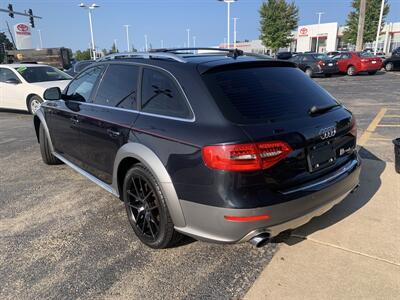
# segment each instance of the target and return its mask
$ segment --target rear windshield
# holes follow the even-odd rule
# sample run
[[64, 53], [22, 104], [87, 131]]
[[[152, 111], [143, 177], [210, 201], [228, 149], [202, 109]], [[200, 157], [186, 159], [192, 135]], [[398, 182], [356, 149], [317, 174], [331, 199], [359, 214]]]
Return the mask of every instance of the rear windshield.
[[325, 54], [315, 54], [313, 55], [315, 59], [320, 60], [329, 60], [330, 58]]
[[257, 68], [252, 68], [228, 70], [216, 73], [205, 74], [204, 79], [220, 109], [226, 118], [232, 122], [242, 124], [272, 122], [279, 120], [286, 119], [284, 120], [306, 117], [310, 108], [315, 105], [323, 107], [339, 103], [332, 96], [297, 68], [289, 67], [261, 67]]

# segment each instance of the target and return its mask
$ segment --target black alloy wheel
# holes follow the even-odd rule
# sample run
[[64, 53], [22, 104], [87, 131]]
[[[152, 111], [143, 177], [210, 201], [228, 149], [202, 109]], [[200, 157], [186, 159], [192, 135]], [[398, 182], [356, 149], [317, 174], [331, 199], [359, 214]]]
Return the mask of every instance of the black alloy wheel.
[[130, 224], [138, 237], [143, 243], [153, 248], [164, 248], [172, 246], [178, 239], [179, 235], [174, 229], [174, 225], [168, 211], [163, 194], [156, 180], [149, 170], [139, 163], [129, 170], [125, 177], [123, 189], [123, 194], [125, 206]]

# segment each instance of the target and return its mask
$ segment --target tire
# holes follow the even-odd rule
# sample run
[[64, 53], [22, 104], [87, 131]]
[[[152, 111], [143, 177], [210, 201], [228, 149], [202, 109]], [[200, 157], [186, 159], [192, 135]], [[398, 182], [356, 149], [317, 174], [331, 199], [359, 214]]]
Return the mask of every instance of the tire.
[[374, 75], [378, 72], [376, 71], [371, 71], [367, 73], [370, 75]]
[[354, 66], [349, 66], [347, 70], [347, 74], [348, 76], [352, 76], [356, 75], [356, 70]]
[[123, 186], [123, 199], [129, 221], [137, 237], [146, 245], [155, 249], [161, 249], [170, 247], [176, 244], [182, 236], [174, 230], [174, 225], [168, 210], [164, 195], [157, 181], [150, 171], [143, 164], [137, 164], [128, 170], [125, 176]]
[[325, 74], [325, 77], [328, 78], [332, 77], [332, 74]]
[[28, 106], [28, 110], [30, 114], [35, 114], [36, 110], [39, 108], [41, 103], [43, 103], [43, 100], [38, 96], [36, 95], [34, 95], [30, 97], [27, 104]]
[[313, 73], [312, 69], [310, 68], [306, 68], [305, 71], [306, 75], [311, 78], [312, 78], [314, 74]]
[[40, 124], [39, 133], [39, 135], [40, 149], [43, 162], [48, 165], [55, 165], [63, 163], [51, 153], [49, 142], [44, 128], [42, 124]]
[[392, 62], [388, 62], [385, 66], [386, 67], [384, 67], [387, 72], [389, 72], [393, 71], [394, 67], [393, 63]]

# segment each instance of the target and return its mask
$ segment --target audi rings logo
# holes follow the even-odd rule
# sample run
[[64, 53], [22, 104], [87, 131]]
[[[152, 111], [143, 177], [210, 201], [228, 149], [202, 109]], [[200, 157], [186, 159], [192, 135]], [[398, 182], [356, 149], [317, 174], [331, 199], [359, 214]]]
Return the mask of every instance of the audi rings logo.
[[336, 134], [336, 128], [335, 126], [331, 126], [331, 127], [321, 129], [319, 133], [321, 139], [324, 140], [328, 138], [334, 137]]

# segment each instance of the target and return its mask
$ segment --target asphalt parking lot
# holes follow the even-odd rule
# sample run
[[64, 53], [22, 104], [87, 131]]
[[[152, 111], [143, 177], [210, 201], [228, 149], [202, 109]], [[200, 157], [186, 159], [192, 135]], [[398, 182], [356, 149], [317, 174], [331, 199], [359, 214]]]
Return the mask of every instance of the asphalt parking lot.
[[[251, 286], [279, 248], [279, 244], [271, 244], [257, 249], [248, 244], [234, 245], [215, 245], [188, 239], [176, 248], [164, 250], [151, 250], [137, 240], [129, 226], [122, 203], [66, 166], [47, 166], [42, 163], [30, 115], [11, 111], [0, 111], [0, 299], [52, 298], [149, 298], [156, 299], [197, 298], [226, 299], [242, 297]], [[361, 155], [366, 158], [393, 162], [392, 138], [400, 136], [400, 73], [389, 73], [381, 72], [374, 76], [361, 75], [353, 77], [341, 76], [314, 79], [356, 114], [359, 131]]]

